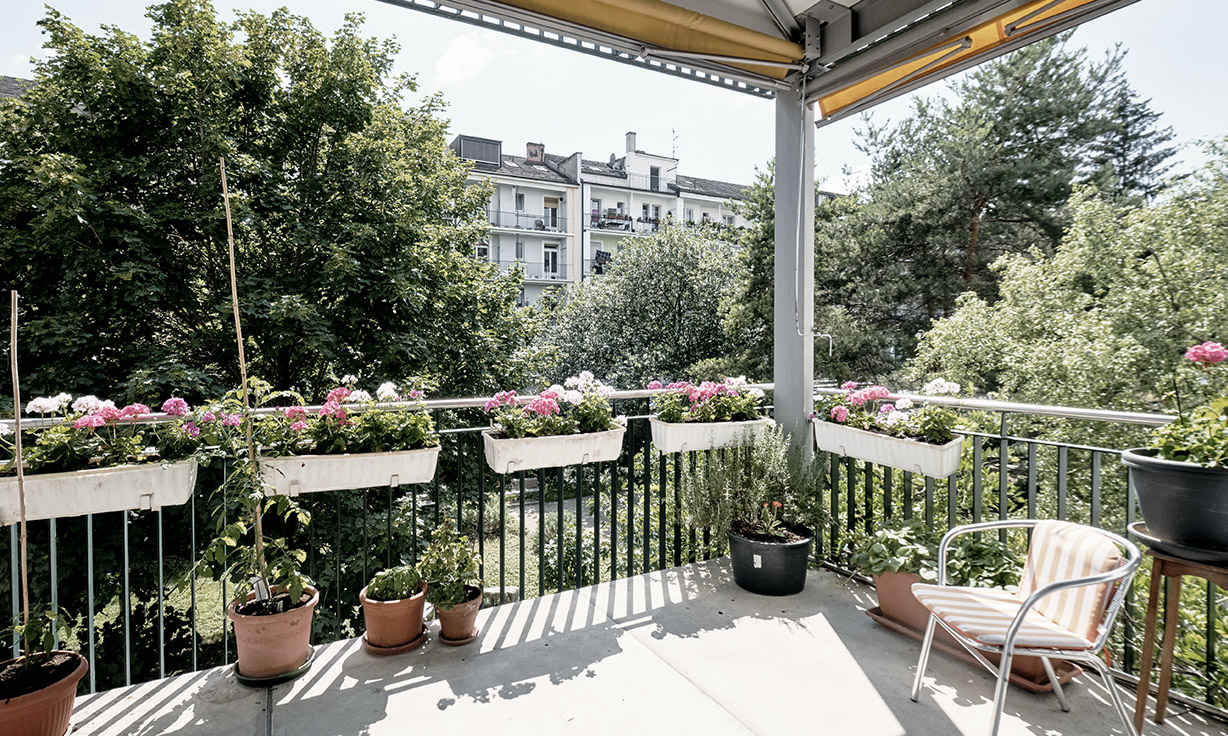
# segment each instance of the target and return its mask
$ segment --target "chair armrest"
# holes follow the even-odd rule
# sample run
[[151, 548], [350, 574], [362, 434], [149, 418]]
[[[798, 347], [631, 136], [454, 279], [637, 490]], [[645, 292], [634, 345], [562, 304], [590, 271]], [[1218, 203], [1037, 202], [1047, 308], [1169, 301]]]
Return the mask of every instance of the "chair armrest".
[[963, 534], [1009, 528], [1029, 528], [1034, 527], [1041, 521], [1037, 519], [1025, 519], [1021, 520], [1002, 520], [976, 523], [959, 526], [948, 531], [943, 537], [939, 545], [938, 568], [938, 577], [937, 584], [941, 586], [945, 585], [947, 547], [954, 538]]

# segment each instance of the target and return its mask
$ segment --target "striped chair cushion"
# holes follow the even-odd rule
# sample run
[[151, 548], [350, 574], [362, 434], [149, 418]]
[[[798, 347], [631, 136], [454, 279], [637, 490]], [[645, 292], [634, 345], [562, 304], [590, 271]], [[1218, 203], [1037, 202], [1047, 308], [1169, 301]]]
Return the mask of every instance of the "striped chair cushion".
[[[994, 589], [935, 585], [916, 583], [911, 588], [919, 601], [954, 629], [973, 641], [990, 646], [1000, 646], [1004, 643], [1006, 631], [1022, 604], [1022, 599], [1009, 591]], [[1090, 649], [1092, 642], [1061, 627], [1033, 609], [1026, 617], [1015, 642], [1017, 647], [1080, 650]]]
[[[1019, 588], [1020, 598], [1025, 598], [1039, 588], [1054, 582], [1101, 574], [1117, 568], [1121, 563], [1121, 552], [1115, 543], [1090, 528], [1064, 521], [1043, 521], [1034, 528], [1024, 571]], [[1063, 629], [1089, 640], [1097, 639], [1112, 588], [1111, 583], [1097, 586], [1084, 586], [1060, 591], [1039, 601], [1035, 609]]]

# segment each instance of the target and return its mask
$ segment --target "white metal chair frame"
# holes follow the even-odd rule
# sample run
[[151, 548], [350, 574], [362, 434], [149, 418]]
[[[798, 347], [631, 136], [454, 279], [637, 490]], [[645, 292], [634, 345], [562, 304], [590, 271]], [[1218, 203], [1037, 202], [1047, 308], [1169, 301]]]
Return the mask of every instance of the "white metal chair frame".
[[[1125, 553], [1119, 566], [1105, 573], [1053, 582], [1037, 589], [1024, 600], [1006, 632], [1002, 645], [987, 645], [968, 638], [931, 612], [927, 625], [910, 698], [917, 702], [932, 645], [936, 625], [941, 625], [985, 667], [997, 677], [994, 699], [995, 708], [989, 736], [998, 734], [1003, 711], [1012, 657], [1016, 654], [1036, 656], [1040, 658], [1063, 712], [1071, 710], [1049, 657], [1092, 665], [1102, 677], [1128, 735], [1137, 736], [1132, 720], [1123, 703], [1106, 665], [1097, 655], [1106, 643], [1133, 577], [1141, 562], [1141, 553], [1138, 547], [1120, 535], [1093, 527], [1086, 527], [1115, 543]], [[1014, 643], [1027, 615], [1042, 599], [1056, 592], [1076, 587], [1104, 585], [1116, 582], [1116, 589], [1105, 610], [1096, 639], [1088, 649], [1078, 650], [1016, 647]], [[938, 586], [945, 585], [947, 549], [953, 538], [963, 534], [1011, 528], [1034, 528], [1041, 520], [1013, 520], [984, 522], [956, 527], [945, 534], [939, 546]], [[981, 652], [999, 653], [1000, 665], [995, 667]]]

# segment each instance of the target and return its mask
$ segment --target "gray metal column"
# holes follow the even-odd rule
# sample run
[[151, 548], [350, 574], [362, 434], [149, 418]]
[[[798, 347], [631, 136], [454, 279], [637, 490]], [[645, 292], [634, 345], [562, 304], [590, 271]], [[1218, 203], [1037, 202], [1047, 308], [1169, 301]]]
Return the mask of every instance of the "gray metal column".
[[802, 91], [796, 87], [792, 91], [779, 93], [776, 99], [775, 154], [775, 188], [774, 399], [776, 420], [794, 436], [794, 444], [810, 448], [808, 417], [812, 409], [813, 379], [814, 249], [814, 110], [803, 103]]

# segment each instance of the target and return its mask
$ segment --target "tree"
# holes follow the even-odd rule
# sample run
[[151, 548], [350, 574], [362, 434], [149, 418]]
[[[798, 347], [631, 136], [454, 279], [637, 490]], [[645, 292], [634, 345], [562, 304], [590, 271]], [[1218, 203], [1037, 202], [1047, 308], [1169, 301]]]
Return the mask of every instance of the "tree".
[[554, 314], [553, 323], [539, 336], [539, 348], [551, 361], [543, 368], [542, 381], [552, 382], [586, 369], [621, 389], [642, 386], [652, 379], [713, 378], [695, 374], [696, 363], [728, 354], [731, 348], [721, 325], [730, 299], [745, 276], [745, 265], [734, 249], [703, 230], [668, 224], [663, 230], [649, 237], [629, 239], [612, 261], [606, 274], [570, 286]]
[[171, 0], [148, 11], [154, 27], [149, 42], [110, 26], [97, 36], [84, 33], [53, 9], [41, 23], [53, 54], [37, 65], [36, 80], [20, 100], [0, 105], [0, 280], [25, 296], [24, 389], [32, 395], [67, 390], [147, 399], [174, 391], [191, 397], [219, 393], [236, 382], [232, 323], [229, 319], [226, 237], [218, 162], [226, 157], [238, 249], [239, 289], [250, 369], [279, 387], [317, 394], [344, 372], [372, 380], [433, 373], [446, 391], [482, 391], [503, 381], [525, 327], [514, 306], [517, 283], [468, 255], [484, 233], [485, 190], [466, 187], [466, 165], [447, 151], [439, 96], [405, 108], [400, 97], [416, 89], [412, 76], [388, 79], [398, 45], [361, 36], [362, 15], [351, 15], [330, 39], [290, 12], [242, 13], [232, 25], [221, 24], [206, 0]]

